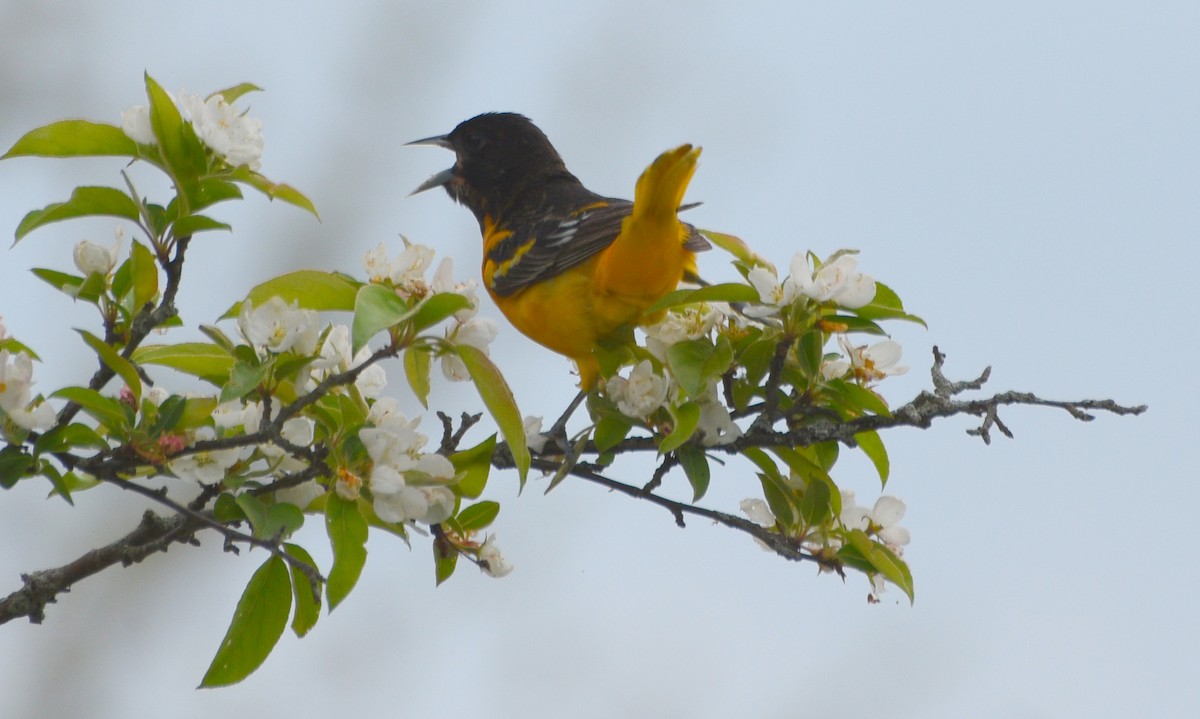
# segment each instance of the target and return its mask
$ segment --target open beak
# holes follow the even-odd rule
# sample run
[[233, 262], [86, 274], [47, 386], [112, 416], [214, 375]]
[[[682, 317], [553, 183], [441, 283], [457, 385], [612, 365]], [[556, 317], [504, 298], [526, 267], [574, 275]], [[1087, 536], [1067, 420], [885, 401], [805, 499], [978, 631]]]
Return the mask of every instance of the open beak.
[[[414, 195], [436, 187], [443, 187], [448, 183], [455, 179], [453, 167], [435, 174], [411, 192], [410, 197]], [[450, 150], [454, 149], [447, 135], [438, 135], [406, 143], [405, 146], [413, 146], [424, 145], [435, 146]]]
[[453, 168], [449, 168], [438, 173], [432, 176], [411, 192], [409, 193], [409, 197], [436, 187], [443, 187], [456, 178]]

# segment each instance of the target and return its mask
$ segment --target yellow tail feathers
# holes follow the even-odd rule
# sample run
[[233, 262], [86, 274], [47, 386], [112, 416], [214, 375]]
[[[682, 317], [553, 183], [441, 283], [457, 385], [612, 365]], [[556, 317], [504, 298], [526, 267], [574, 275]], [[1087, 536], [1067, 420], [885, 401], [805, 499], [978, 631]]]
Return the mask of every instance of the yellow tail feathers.
[[660, 155], [640, 176], [636, 186], [632, 212], [625, 220], [619, 236], [601, 255], [595, 278], [597, 294], [617, 304], [612, 315], [624, 314], [631, 321], [636, 321], [641, 312], [677, 286], [686, 268], [694, 266], [694, 255], [684, 247], [689, 233], [676, 216], [688, 185], [696, 169], [700, 148], [686, 144]]

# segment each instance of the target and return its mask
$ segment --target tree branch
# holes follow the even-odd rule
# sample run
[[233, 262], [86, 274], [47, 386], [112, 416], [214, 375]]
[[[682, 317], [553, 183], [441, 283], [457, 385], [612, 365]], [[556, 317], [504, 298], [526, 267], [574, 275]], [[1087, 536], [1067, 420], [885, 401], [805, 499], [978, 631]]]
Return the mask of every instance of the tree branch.
[[152, 554], [166, 550], [173, 542], [193, 542], [195, 533], [202, 527], [190, 515], [178, 514], [172, 517], [162, 517], [147, 509], [137, 528], [122, 538], [104, 547], [90, 551], [64, 566], [22, 575], [23, 587], [0, 600], [0, 624], [22, 617], [28, 617], [32, 623], [42, 623], [46, 605], [55, 601], [60, 593], [68, 591], [77, 582], [117, 564], [128, 566], [140, 562]]

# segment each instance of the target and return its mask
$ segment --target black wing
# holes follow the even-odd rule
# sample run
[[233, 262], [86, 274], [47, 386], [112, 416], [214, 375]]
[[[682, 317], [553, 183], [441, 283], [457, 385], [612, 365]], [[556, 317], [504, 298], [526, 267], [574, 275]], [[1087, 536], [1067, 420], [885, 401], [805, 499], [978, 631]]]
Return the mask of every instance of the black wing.
[[[604, 198], [564, 218], [548, 218], [532, 224], [528, 230], [519, 236], [515, 234], [498, 243], [487, 256], [497, 265], [492, 278], [492, 290], [499, 296], [509, 296], [528, 286], [555, 276], [587, 260], [610, 245], [618, 236], [625, 218], [631, 214], [633, 203], [626, 200]], [[689, 232], [686, 248], [694, 252], [710, 249], [710, 244], [690, 225], [685, 224]]]

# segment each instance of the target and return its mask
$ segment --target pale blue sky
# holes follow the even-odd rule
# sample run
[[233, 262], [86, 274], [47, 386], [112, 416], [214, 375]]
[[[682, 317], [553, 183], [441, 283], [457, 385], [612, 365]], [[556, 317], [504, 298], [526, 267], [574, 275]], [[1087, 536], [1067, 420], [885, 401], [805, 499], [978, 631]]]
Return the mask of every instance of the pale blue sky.
[[[259, 672], [234, 689], [194, 692], [259, 555], [222, 555], [217, 539], [83, 582], [48, 610], [46, 624], [0, 627], [0, 691], [7, 716], [208, 717], [250, 710], [261, 716], [358, 715], [541, 717], [1194, 717], [1200, 708], [1195, 531], [1200, 492], [1195, 460], [1198, 343], [1187, 319], [1196, 306], [1200, 223], [1200, 6], [1190, 2], [528, 3], [333, 3], [314, 10], [297, 3], [83, 3], [0, 0], [0, 146], [36, 125], [71, 115], [116, 121], [123, 107], [140, 101], [145, 69], [168, 88], [204, 92], [246, 80], [268, 89], [248, 100], [267, 128], [263, 172], [309, 192], [324, 220], [256, 198], [216, 213], [236, 229], [195, 242], [180, 307], [187, 321], [211, 321], [258, 280], [303, 266], [358, 271], [362, 252], [401, 233], [453, 257], [464, 275], [480, 261], [473, 218], [438, 193], [404, 197], [451, 158], [437, 149], [401, 147], [485, 110], [515, 110], [534, 118], [592, 190], [628, 196], [638, 171], [662, 149], [688, 140], [706, 148], [688, 198], [705, 201], [689, 220], [741, 236], [780, 265], [797, 251], [860, 248], [862, 268], [894, 287], [931, 328], [897, 327], [911, 372], [883, 389], [894, 404], [926, 387], [931, 343], [947, 352], [951, 376], [970, 377], [992, 364], [992, 390], [1021, 389], [1056, 398], [1108, 397], [1152, 406], [1144, 417], [1077, 422], [1062, 414], [1018, 408], [1002, 415], [1017, 435], [985, 447], [958, 421], [887, 435], [893, 466], [888, 491], [907, 500], [917, 601], [867, 606], [864, 578], [843, 582], [765, 554], [745, 538], [698, 521], [679, 531], [666, 513], [572, 480], [545, 497], [537, 480], [518, 498], [513, 477], [496, 476], [489, 492], [504, 504], [496, 531], [515, 572], [499, 582], [467, 570], [435, 590], [428, 547], [372, 537], [368, 567], [356, 592], [302, 642], [288, 635]], [[90, 375], [92, 361], [69, 327], [90, 326], [91, 316], [28, 275], [29, 266], [67, 267], [77, 239], [108, 240], [111, 222], [64, 224], [35, 233], [0, 258], [0, 310], [11, 332], [41, 351], [40, 389]], [[59, 565], [133, 527], [143, 505], [106, 487], [80, 496], [72, 510], [30, 482], [0, 496], [0, 593], [17, 589], [19, 572]], [[119, 162], [23, 160], [0, 162], [0, 233], [11, 231], [26, 211], [63, 198], [76, 183], [118, 183]], [[506, 327], [491, 351], [527, 413], [555, 416], [575, 391], [565, 363]], [[707, 504], [730, 510], [757, 485], [747, 468], [716, 473]], [[866, 499], [879, 491], [868, 464], [855, 458], [836, 477]], [[461, 386], [437, 386], [433, 404], [454, 411], [472, 398]], [[716, 252], [702, 259], [704, 274], [722, 278], [732, 271]], [[301, 540], [319, 549], [324, 532], [312, 521]], [[396, 396], [417, 409], [397, 377]]]

